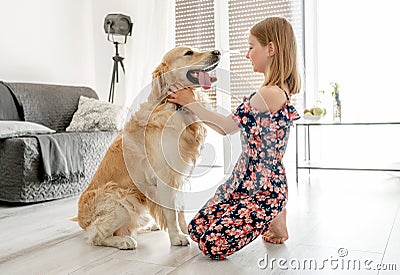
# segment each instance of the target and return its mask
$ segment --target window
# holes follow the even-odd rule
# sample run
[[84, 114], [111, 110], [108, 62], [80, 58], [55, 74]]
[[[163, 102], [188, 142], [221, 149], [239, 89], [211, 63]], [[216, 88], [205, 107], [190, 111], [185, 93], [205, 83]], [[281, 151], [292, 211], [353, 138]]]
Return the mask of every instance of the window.
[[252, 86], [258, 88], [263, 81], [263, 75], [254, 73], [250, 62], [243, 57], [247, 51], [248, 46], [247, 41], [247, 32], [253, 24], [267, 17], [276, 16], [285, 17], [292, 25], [295, 32], [298, 48], [298, 58], [299, 68], [304, 68], [303, 39], [303, 0], [297, 0], [290, 1], [284, 0], [273, 0], [267, 1], [263, 0], [253, 1], [229, 0], [229, 42], [231, 50], [240, 52], [240, 55], [232, 55], [230, 61], [230, 72], [241, 77], [231, 77], [231, 91], [234, 96], [231, 103], [232, 107], [237, 106], [241, 101], [243, 96], [250, 94], [254, 90], [249, 90]]
[[[399, 75], [398, 65], [400, 61], [400, 38], [397, 34], [400, 21], [398, 14], [400, 7], [399, 1], [383, 0], [378, 2], [357, 0], [326, 0], [322, 1], [312, 0], [305, 0], [306, 11], [307, 75], [308, 84], [307, 99], [307, 107], [316, 102], [318, 91], [325, 90], [328, 94], [326, 105], [328, 113], [326, 118], [328, 122], [332, 117], [332, 100], [329, 96], [332, 90], [330, 83], [337, 82], [340, 86], [339, 90], [341, 103], [342, 122], [385, 122], [400, 121], [400, 113], [397, 108], [400, 98], [396, 81]], [[385, 126], [379, 127], [366, 127], [343, 127], [320, 130], [313, 138], [314, 158], [323, 161], [337, 161], [341, 163], [346, 160], [346, 153], [355, 156], [355, 162], [365, 164], [398, 162], [398, 148], [386, 144], [395, 144], [398, 137], [398, 128]], [[375, 150], [376, 145], [383, 148]], [[341, 150], [337, 150], [339, 143]], [[310, 90], [311, 82], [313, 86]], [[330, 144], [334, 146], [325, 146]]]
[[[231, 108], [234, 108], [241, 102], [243, 95], [248, 95], [261, 85], [264, 77], [260, 74], [255, 74], [252, 70], [251, 63], [244, 57], [247, 51], [248, 46], [247, 41], [247, 32], [253, 24], [269, 16], [280, 16], [284, 17], [290, 21], [294, 29], [296, 35], [298, 47], [298, 58], [299, 68], [304, 68], [303, 23], [303, 0], [295, 0], [291, 1], [287, 0], [254, 0], [250, 1], [236, 0], [225, 1], [226, 5], [221, 8], [221, 5], [216, 6], [222, 0], [191, 0], [187, 1], [183, 0], [176, 0], [176, 36], [175, 40], [177, 45], [186, 45], [193, 46], [201, 50], [206, 50], [213, 49], [216, 45], [215, 41], [219, 38], [214, 33], [222, 33], [221, 29], [227, 28], [229, 35], [229, 49], [222, 49], [227, 51], [239, 53], [230, 55], [229, 63], [230, 79]], [[227, 19], [221, 14], [228, 14]], [[215, 13], [218, 8], [218, 14]], [[215, 94], [211, 97], [215, 98]]]
[[[218, 79], [217, 88], [227, 93], [216, 93], [216, 87], [207, 93], [222, 114], [237, 107], [242, 100], [243, 95], [248, 95], [258, 89], [263, 81], [263, 74], [254, 74], [250, 61], [245, 58], [248, 47], [248, 31], [252, 25], [267, 17], [276, 16], [285, 17], [292, 25], [295, 32], [298, 48], [298, 66], [301, 70], [304, 66], [304, 23], [303, 0], [220, 0], [176, 0], [175, 10], [176, 14], [176, 32], [175, 39], [176, 45], [188, 45], [203, 50], [220, 49], [223, 54], [219, 67], [223, 70], [221, 78], [217, 73]], [[224, 164], [225, 172], [229, 171], [233, 162], [240, 153], [240, 142], [238, 135], [224, 139], [222, 146], [220, 136], [213, 136], [213, 131], [209, 131], [207, 139], [212, 140], [213, 147], [216, 152], [216, 165]], [[304, 92], [294, 97], [294, 104], [303, 107]]]
[[[175, 13], [176, 11], [176, 26], [175, 45], [185, 45], [196, 48], [201, 51], [210, 50], [215, 49], [215, 39], [214, 0], [176, 0]], [[216, 105], [216, 94], [215, 87], [207, 91], [207, 95], [212, 102]]]
[[316, 11], [318, 66], [317, 72], [318, 82], [318, 90], [330, 90], [329, 83], [336, 80], [340, 86], [340, 94], [342, 105], [342, 121], [400, 121], [398, 106], [400, 95], [396, 81], [399, 77], [400, 51], [400, 37], [397, 33], [400, 20], [398, 13], [400, 6], [399, 1], [383, 0], [379, 2], [356, 0], [349, 1], [343, 0], [326, 0], [317, 2]]

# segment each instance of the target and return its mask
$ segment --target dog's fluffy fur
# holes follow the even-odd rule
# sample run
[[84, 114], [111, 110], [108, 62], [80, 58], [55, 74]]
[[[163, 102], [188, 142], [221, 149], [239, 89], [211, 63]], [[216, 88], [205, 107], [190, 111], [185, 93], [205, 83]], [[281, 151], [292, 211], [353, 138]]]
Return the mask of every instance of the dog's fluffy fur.
[[[188, 86], [196, 85], [188, 75], [193, 71], [213, 69], [219, 61], [219, 52], [198, 52], [186, 47], [178, 47], [168, 52], [153, 73], [152, 88], [148, 99], [130, 119], [121, 133], [116, 137], [99, 166], [91, 182], [80, 197], [78, 205], [78, 223], [86, 231], [89, 242], [94, 245], [109, 246], [124, 249], [135, 249], [137, 245], [137, 231], [147, 225], [153, 220], [159, 228], [168, 230], [171, 245], [188, 245], [187, 226], [184, 217], [181, 203], [177, 197], [178, 191], [182, 186], [200, 153], [200, 148], [204, 141], [206, 133], [203, 123], [199, 122], [190, 112], [183, 110], [177, 110], [176, 105], [166, 101], [169, 85], [176, 81]], [[157, 227], [150, 223], [151, 229]]]

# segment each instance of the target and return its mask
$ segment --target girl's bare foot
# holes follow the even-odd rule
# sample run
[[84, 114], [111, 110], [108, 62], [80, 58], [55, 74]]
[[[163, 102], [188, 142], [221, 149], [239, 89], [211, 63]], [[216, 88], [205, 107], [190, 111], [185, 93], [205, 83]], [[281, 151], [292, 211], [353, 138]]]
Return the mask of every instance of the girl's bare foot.
[[271, 222], [269, 226], [269, 228], [262, 236], [262, 237], [264, 241], [276, 244], [282, 244], [289, 238], [286, 223], [286, 208], [284, 208], [281, 213], [278, 214]]

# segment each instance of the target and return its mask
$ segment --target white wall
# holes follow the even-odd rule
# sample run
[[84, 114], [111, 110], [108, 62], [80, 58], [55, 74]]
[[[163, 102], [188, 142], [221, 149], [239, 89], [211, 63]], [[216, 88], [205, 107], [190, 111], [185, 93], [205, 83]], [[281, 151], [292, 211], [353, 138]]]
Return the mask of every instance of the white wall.
[[5, 81], [36, 82], [70, 84], [94, 86], [95, 80], [93, 66], [95, 58], [93, 54], [93, 40], [91, 36], [92, 22], [90, 1], [70, 0], [42, 0], [38, 1], [24, 0], [0, 0], [0, 11], [0, 79]]
[[126, 75], [121, 77], [120, 82], [116, 88], [115, 102], [129, 105], [135, 97], [151, 80], [151, 72], [160, 61], [164, 53], [174, 45], [174, 0], [150, 0], [146, 1], [134, 0], [15, 0], [0, 0], [0, 80], [12, 82], [34, 82], [79, 85], [89, 86], [96, 90], [102, 100], [107, 100], [110, 85], [113, 62], [114, 48], [113, 44], [108, 41], [103, 29], [103, 22], [106, 15], [110, 13], [123, 13], [129, 15], [134, 23], [133, 37], [128, 37], [128, 43], [120, 48], [120, 55], [125, 57], [124, 63], [126, 70]]

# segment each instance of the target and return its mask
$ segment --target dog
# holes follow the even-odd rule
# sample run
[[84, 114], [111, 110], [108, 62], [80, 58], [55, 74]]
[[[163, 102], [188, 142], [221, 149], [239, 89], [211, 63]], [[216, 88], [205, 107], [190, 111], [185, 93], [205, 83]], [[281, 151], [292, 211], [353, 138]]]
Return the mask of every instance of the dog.
[[179, 46], [166, 53], [161, 62], [153, 72], [151, 90], [146, 102], [141, 104], [138, 111], [128, 120], [123, 131], [116, 138], [110, 146], [87, 188], [83, 191], [79, 199], [77, 220], [81, 228], [86, 231], [86, 236], [92, 245], [115, 247], [121, 249], [135, 249], [137, 245], [137, 232], [146, 227], [168, 230], [171, 245], [178, 246], [189, 245], [187, 226], [183, 213], [183, 206], [179, 196], [179, 191], [187, 180], [196, 162], [206, 135], [206, 130], [202, 122], [190, 112], [175, 104], [167, 101], [170, 85], [176, 82], [194, 88], [201, 86], [208, 88], [216, 79], [208, 73], [216, 68], [220, 59], [220, 52], [216, 50], [205, 52], [196, 51], [188, 47]]

